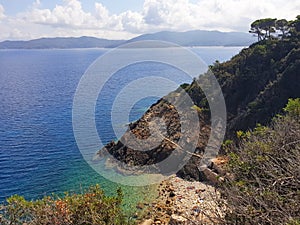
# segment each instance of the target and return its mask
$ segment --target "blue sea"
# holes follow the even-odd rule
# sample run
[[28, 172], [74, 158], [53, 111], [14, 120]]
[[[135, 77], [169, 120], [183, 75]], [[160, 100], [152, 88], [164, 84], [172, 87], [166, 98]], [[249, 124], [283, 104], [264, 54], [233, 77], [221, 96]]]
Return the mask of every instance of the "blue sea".
[[[48, 50], [0, 50], [0, 202], [4, 201], [8, 197], [15, 194], [23, 195], [28, 200], [40, 198], [46, 195], [54, 193], [58, 194], [68, 191], [81, 192], [90, 185], [98, 183], [109, 194], [113, 194], [119, 185], [109, 181], [99, 175], [84, 161], [75, 141], [72, 124], [72, 109], [73, 99], [78, 83], [87, 69], [97, 58], [105, 53], [107, 49], [74, 49], [60, 50], [50, 49]], [[181, 72], [167, 66], [148, 63], [124, 68], [115, 75], [108, 86], [102, 90], [102, 100], [107, 104], [96, 105], [96, 123], [99, 135], [106, 142], [116, 138], [110, 125], [110, 114], [113, 99], [123, 85], [149, 71], [158, 75], [163, 74], [169, 76], [179, 73], [178, 83], [191, 82], [190, 77], [180, 75]], [[229, 59], [240, 51], [243, 47], [198, 47], [190, 49], [198, 55], [208, 64], [212, 64], [215, 60], [224, 61]], [[158, 97], [149, 97], [138, 102], [131, 110], [129, 120], [133, 121], [137, 119], [146, 111], [149, 106], [157, 101]], [[128, 207], [132, 207], [135, 202], [140, 201], [136, 191], [147, 195], [147, 189], [123, 187], [126, 196], [133, 201], [128, 201]]]

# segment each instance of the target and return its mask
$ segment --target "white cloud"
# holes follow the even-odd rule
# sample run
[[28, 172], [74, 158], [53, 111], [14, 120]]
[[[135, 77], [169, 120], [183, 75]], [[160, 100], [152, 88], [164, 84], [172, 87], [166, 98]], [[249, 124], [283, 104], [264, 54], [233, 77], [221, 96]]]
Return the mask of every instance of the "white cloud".
[[265, 1], [257, 0], [200, 0], [196, 3], [192, 3], [187, 0], [177, 0], [175, 4], [173, 0], [145, 0], [144, 7], [144, 14], [145, 22], [149, 25], [158, 26], [162, 28], [168, 28], [174, 30], [205, 29], [238, 30], [247, 31], [250, 22], [258, 18], [265, 17], [277, 17], [292, 19], [299, 13], [300, 7], [300, 2], [289, 0], [285, 1], [273, 0], [267, 0]]
[[146, 0], [144, 4], [144, 14], [145, 22], [150, 25], [158, 25], [164, 27], [168, 26], [174, 28], [181, 27], [183, 23], [187, 27], [191, 27], [191, 22], [196, 21], [197, 13], [194, 9], [195, 9], [196, 5], [191, 3], [187, 0], [178, 0], [174, 5], [174, 1], [170, 0]]
[[101, 3], [97, 3], [96, 1], [95, 5], [96, 13], [96, 18], [102, 21], [107, 21], [109, 18], [109, 12]]
[[120, 14], [119, 19], [120, 17], [120, 24], [122, 25], [122, 29], [130, 32], [139, 34], [145, 31], [145, 29], [143, 17], [140, 13], [130, 11], [126, 11], [126, 12]]
[[0, 21], [6, 17], [4, 13], [5, 9], [4, 11], [4, 7], [0, 4]]
[[166, 5], [161, 1], [156, 1], [146, 0], [144, 4], [144, 19], [147, 24], [152, 25], [160, 25], [167, 21], [163, 17], [168, 15], [168, 11]]
[[84, 12], [80, 2], [76, 0], [64, 0], [63, 5], [56, 5], [52, 11], [48, 9], [40, 9], [37, 7], [33, 7], [33, 9], [23, 15], [24, 19], [28, 21], [33, 23], [57, 26], [77, 27], [90, 26], [90, 24], [94, 22], [94, 17], [88, 12]]
[[113, 14], [102, 4], [97, 1], [94, 5], [94, 10], [90, 12], [84, 10], [79, 0], [65, 0], [60, 4], [56, 5], [53, 9], [42, 8], [41, 2], [36, 0], [29, 10], [12, 17], [4, 16], [4, 9], [0, 4], [0, 29], [8, 31], [0, 34], [0, 38], [17, 37], [24, 35], [24, 37], [55, 36], [78, 36], [89, 35], [108, 38], [128, 38], [143, 33], [167, 30], [183, 31], [197, 29], [232, 31], [242, 31], [247, 32], [250, 23], [256, 19], [261, 18], [272, 17], [294, 19], [300, 10], [300, 1], [288, 0], [212, 0], [200, 0], [192, 2], [188, 0], [145, 0], [141, 11], [134, 11], [128, 10], [118, 14]]

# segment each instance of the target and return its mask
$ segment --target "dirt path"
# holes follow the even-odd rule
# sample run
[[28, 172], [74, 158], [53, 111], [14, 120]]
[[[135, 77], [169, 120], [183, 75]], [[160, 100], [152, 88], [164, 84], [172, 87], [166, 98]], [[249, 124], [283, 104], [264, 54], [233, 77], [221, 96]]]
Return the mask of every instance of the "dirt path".
[[219, 194], [213, 186], [203, 183], [194, 181], [192, 182], [184, 180], [175, 176], [171, 176], [168, 180], [162, 182], [159, 186], [159, 196], [156, 201], [149, 205], [144, 221], [139, 223], [144, 225], [163, 224], [177, 225], [184, 224], [184, 225], [195, 224], [199, 225], [204, 224], [208, 225], [213, 224], [217, 224], [216, 217], [221, 216], [222, 214], [220, 209], [217, 204], [217, 199], [219, 198]]

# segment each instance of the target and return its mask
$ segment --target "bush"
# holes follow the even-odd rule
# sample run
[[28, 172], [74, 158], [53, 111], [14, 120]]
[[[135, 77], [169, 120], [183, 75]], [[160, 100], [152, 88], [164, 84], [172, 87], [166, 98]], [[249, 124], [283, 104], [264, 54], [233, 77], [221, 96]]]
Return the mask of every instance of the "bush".
[[48, 196], [36, 201], [26, 201], [23, 197], [15, 195], [7, 199], [7, 203], [2, 206], [0, 217], [0, 225], [17, 225], [21, 224], [34, 225], [102, 225], [121, 225], [128, 224], [121, 209], [122, 198], [123, 198], [121, 190], [119, 188], [116, 196], [112, 197], [105, 196], [103, 191], [97, 186], [93, 186], [84, 194], [68, 194], [67, 192], [63, 198], [53, 197]]
[[242, 139], [237, 150], [230, 154], [230, 160], [228, 164], [228, 171], [231, 176], [223, 183], [222, 192], [226, 200], [226, 224], [266, 224], [270, 225], [285, 224], [299, 224], [300, 218], [300, 125], [299, 121], [300, 115], [299, 111], [300, 107], [299, 100], [289, 100], [288, 104], [284, 110], [288, 113], [284, 116], [279, 116], [274, 119], [270, 127], [259, 126]]
[[284, 111], [295, 117], [300, 116], [300, 98], [296, 98], [298, 99], [289, 99], [288, 102], [287, 106], [284, 109]]

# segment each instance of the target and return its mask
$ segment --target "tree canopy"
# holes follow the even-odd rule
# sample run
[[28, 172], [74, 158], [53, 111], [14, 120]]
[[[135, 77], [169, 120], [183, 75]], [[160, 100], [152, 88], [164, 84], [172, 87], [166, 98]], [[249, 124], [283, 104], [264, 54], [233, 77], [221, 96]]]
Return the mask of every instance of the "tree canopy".
[[300, 15], [297, 15], [296, 20], [290, 21], [288, 21], [285, 19], [267, 18], [255, 20], [250, 26], [250, 28], [249, 32], [254, 34], [257, 35], [259, 41], [267, 39], [276, 38], [284, 38], [290, 35], [300, 32]]

